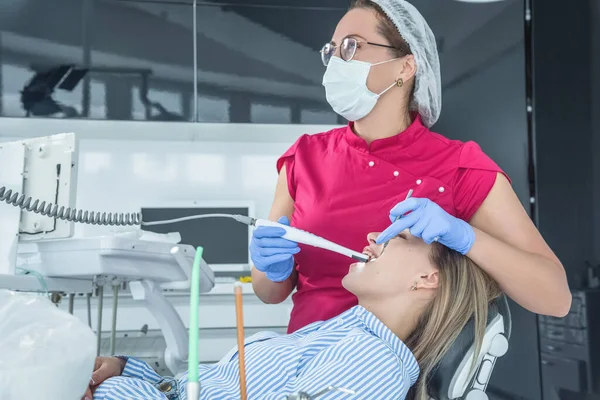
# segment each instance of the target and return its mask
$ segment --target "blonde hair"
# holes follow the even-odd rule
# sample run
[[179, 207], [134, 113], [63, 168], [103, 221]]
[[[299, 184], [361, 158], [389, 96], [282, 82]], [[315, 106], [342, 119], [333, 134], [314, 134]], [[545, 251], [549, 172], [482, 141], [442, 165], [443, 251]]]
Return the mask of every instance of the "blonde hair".
[[501, 294], [500, 288], [491, 277], [468, 258], [435, 242], [430, 253], [430, 261], [438, 268], [439, 282], [434, 298], [428, 304], [419, 320], [416, 328], [406, 341], [407, 345], [415, 355], [421, 371], [419, 378], [411, 389], [407, 398], [421, 400], [428, 400], [427, 383], [434, 369], [441, 360], [468, 322], [473, 318], [474, 328], [475, 356], [479, 353], [487, 323], [489, 303]]

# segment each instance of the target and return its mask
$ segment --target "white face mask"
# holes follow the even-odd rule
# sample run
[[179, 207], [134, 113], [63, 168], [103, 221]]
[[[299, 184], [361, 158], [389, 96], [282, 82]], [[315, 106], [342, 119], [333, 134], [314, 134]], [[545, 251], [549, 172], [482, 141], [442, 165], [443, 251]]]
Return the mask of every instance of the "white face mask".
[[323, 86], [325, 87], [327, 100], [335, 112], [350, 121], [356, 121], [361, 119], [368, 115], [374, 108], [379, 98], [393, 87], [396, 86], [396, 81], [380, 94], [376, 94], [370, 91], [367, 86], [367, 80], [371, 67], [397, 60], [395, 59], [373, 64], [355, 60], [345, 61], [338, 57], [332, 57], [329, 62], [328, 66], [323, 78]]

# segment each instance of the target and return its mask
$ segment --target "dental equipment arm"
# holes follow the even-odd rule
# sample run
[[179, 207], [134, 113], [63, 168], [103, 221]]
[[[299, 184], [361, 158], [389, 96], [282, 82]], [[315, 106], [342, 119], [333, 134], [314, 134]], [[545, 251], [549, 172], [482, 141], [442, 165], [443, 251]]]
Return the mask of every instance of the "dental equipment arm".
[[129, 287], [134, 300], [142, 302], [149, 310], [161, 328], [167, 346], [164, 354], [165, 364], [174, 375], [186, 370], [189, 353], [189, 345], [188, 332], [178, 313], [172, 304], [163, 296], [161, 287], [158, 283], [153, 281], [144, 280], [130, 282]]

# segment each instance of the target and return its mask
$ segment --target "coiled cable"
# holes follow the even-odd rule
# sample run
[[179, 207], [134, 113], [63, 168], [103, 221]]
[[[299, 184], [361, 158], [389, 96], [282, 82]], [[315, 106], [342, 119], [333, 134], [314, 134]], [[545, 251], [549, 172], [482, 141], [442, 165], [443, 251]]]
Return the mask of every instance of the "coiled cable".
[[140, 225], [142, 220], [141, 213], [111, 213], [90, 211], [61, 206], [48, 202], [32, 198], [6, 188], [3, 185], [0, 189], [0, 202], [4, 202], [24, 210], [45, 216], [70, 222], [74, 222], [94, 225], [115, 226], [129, 226]]

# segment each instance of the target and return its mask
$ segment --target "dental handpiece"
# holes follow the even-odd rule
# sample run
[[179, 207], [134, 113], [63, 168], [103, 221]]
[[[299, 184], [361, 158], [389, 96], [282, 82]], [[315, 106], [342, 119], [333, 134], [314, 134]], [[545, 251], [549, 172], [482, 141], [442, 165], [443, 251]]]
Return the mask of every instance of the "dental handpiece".
[[262, 226], [270, 226], [282, 228], [286, 231], [282, 238], [299, 243], [308, 245], [338, 253], [362, 262], [367, 262], [369, 257], [364, 254], [359, 253], [313, 234], [303, 231], [299, 229], [268, 220], [258, 219], [243, 215], [235, 214], [212, 213], [208, 214], [193, 215], [174, 219], [160, 221], [142, 222], [141, 226], [150, 226], [172, 224], [192, 220], [208, 218], [231, 218], [243, 224], [257, 227]]
[[265, 219], [254, 219], [252, 223], [255, 227], [264, 226], [278, 227], [283, 229], [287, 232], [282, 237], [291, 241], [304, 244], [338, 253], [362, 262], [368, 262], [368, 256], [364, 254], [354, 251], [318, 236], [302, 230]]

